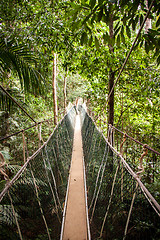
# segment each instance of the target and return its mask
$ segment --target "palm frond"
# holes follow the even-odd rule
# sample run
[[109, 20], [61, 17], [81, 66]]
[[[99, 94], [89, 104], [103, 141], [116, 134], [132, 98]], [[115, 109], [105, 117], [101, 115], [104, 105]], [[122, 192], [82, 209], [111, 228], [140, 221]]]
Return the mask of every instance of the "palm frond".
[[25, 45], [18, 45], [12, 40], [6, 39], [3, 34], [0, 34], [0, 77], [2, 80], [4, 76], [4, 72], [14, 71], [18, 74], [22, 89], [27, 92], [30, 92], [34, 94], [41, 94], [43, 91], [44, 83], [44, 79], [42, 75], [35, 69], [35, 65], [38, 61], [35, 57], [33, 52], [28, 49]]

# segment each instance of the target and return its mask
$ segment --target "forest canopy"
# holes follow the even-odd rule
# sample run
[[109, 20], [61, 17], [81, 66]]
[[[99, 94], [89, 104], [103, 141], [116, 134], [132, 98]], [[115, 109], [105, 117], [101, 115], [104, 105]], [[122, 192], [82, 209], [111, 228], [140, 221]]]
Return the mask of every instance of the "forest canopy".
[[[95, 114], [100, 114], [103, 108], [104, 118], [107, 118], [109, 123], [113, 124], [138, 136], [140, 134], [148, 139], [152, 136], [156, 137], [159, 132], [159, 88], [160, 38], [160, 4], [158, 0], [153, 1], [139, 0], [134, 1], [132, 0], [111, 1], [97, 0], [66, 1], [28, 0], [24, 1], [18, 0], [2, 0], [0, 5], [0, 77], [3, 87], [7, 90], [29, 111], [31, 115], [38, 119], [43, 119], [44, 108], [48, 116], [52, 116], [53, 102], [52, 92], [53, 66], [54, 53], [57, 54], [57, 74], [56, 78], [57, 91], [58, 111], [62, 112], [64, 108], [69, 102], [73, 102], [76, 98], [81, 97], [86, 100], [88, 105]], [[126, 65], [116, 85], [108, 103], [106, 105], [106, 100], [140, 28], [144, 20], [149, 8], [150, 10], [148, 16], [140, 33]], [[6, 111], [10, 110], [11, 118], [18, 110], [2, 92], [0, 98], [2, 110]], [[41, 102], [42, 108], [40, 112], [37, 103]]]

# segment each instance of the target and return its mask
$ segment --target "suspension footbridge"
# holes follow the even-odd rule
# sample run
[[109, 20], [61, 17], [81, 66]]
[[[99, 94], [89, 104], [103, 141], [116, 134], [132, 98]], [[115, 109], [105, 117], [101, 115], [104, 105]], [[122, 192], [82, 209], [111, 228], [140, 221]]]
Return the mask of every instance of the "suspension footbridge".
[[67, 240], [68, 239], [75, 239], [79, 240], [83, 239], [88, 239], [87, 226], [87, 218], [88, 212], [86, 208], [86, 205], [87, 197], [85, 194], [85, 188], [84, 190], [85, 182], [85, 172], [83, 171], [84, 167], [83, 156], [82, 141], [81, 132], [80, 119], [79, 115], [76, 116], [75, 127], [74, 139], [73, 146], [73, 150], [70, 170], [69, 179], [68, 189], [68, 193], [66, 196], [66, 209], [64, 209], [64, 223], [63, 221], [64, 227], [64, 232], [63, 229], [63, 224], [62, 226], [61, 239]]
[[[160, 210], [158, 190], [151, 188], [153, 182], [158, 182], [160, 166], [159, 156], [160, 154], [150, 147], [139, 142], [110, 125], [107, 132], [102, 132], [96, 125], [93, 120], [88, 114], [84, 106], [79, 105], [79, 115], [76, 114], [76, 107], [73, 106], [55, 128], [46, 142], [42, 142], [41, 133], [38, 134], [40, 142], [39, 148], [32, 156], [28, 156], [23, 166], [17, 166], [6, 164], [5, 159], [1, 155], [1, 178], [3, 181], [3, 187], [0, 196], [1, 223], [0, 230], [1, 239], [23, 239], [27, 240], [34, 239], [61, 239], [65, 240], [90, 239], [155, 239], [159, 240], [160, 218]], [[145, 164], [153, 158], [156, 154], [156, 160], [153, 166], [148, 171]], [[27, 151], [27, 144], [25, 138], [25, 132], [23, 132], [23, 149], [25, 154]], [[146, 177], [150, 177], [150, 183], [146, 182]]]

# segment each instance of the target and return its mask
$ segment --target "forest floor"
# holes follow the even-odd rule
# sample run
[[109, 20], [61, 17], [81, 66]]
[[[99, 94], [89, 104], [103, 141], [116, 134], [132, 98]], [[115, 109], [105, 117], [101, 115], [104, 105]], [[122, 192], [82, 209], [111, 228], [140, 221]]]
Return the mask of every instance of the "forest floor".
[[64, 229], [63, 240], [87, 240], [87, 227], [86, 214], [85, 199], [84, 182], [83, 161], [82, 137], [81, 135], [80, 118], [77, 114], [76, 119], [74, 136], [73, 149], [72, 158], [70, 170], [70, 177], [69, 188], [67, 205], [65, 222], [64, 227]]

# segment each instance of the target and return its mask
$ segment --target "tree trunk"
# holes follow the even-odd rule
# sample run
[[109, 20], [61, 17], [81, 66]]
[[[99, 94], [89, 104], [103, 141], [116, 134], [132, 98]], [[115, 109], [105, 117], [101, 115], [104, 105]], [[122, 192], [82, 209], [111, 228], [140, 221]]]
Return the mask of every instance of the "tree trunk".
[[66, 112], [66, 102], [67, 98], [66, 94], [67, 80], [67, 70], [64, 77], [64, 90], [63, 88], [64, 92], [64, 115]]
[[[109, 112], [108, 119], [108, 123], [113, 125], [114, 123], [114, 89], [109, 99], [108, 106], [109, 104]], [[114, 84], [115, 74], [112, 70], [113, 69], [110, 69], [109, 80], [109, 94]]]
[[[108, 123], [113, 125], [114, 123], [114, 89], [109, 99], [108, 106], [109, 104], [109, 110]], [[109, 79], [109, 94], [114, 84], [115, 74], [112, 69], [113, 68], [110, 68]], [[109, 31], [110, 39], [113, 39], [113, 14], [111, 14], [110, 18]], [[114, 49], [112, 43], [110, 43], [109, 46], [110, 53], [112, 54], [114, 53]]]
[[57, 125], [58, 110], [57, 107], [57, 96], [56, 81], [56, 53], [54, 53], [53, 69], [52, 82], [53, 98], [53, 103], [54, 119], [54, 124]]
[[121, 97], [122, 101], [121, 105], [121, 109], [122, 119], [121, 118], [122, 125], [122, 129], [121, 127], [123, 133], [123, 93], [122, 91]]
[[[54, 53], [53, 68], [52, 82], [53, 96], [53, 103], [54, 119], [54, 124], [57, 125], [58, 119], [57, 121], [58, 115], [57, 100], [57, 96], [56, 79], [56, 65], [57, 61], [56, 57], [56, 53]], [[58, 141], [59, 143], [58, 139], [59, 141], [58, 137], [59, 139], [58, 134], [58, 133], [56, 130], [55, 137], [56, 141], [54, 147], [55, 147], [56, 155], [57, 159], [55, 167], [55, 173], [54, 171], [57, 186], [61, 185], [60, 184], [59, 174], [58, 167], [59, 153], [59, 146]]]
[[[114, 90], [113, 90], [111, 95], [110, 96], [108, 103], [109, 112], [108, 117], [108, 123], [112, 125], [114, 124]], [[109, 95], [114, 84], [115, 74], [115, 73], [112, 69], [112, 67], [110, 67], [109, 78], [109, 83], [108, 87], [109, 93], [108, 93]], [[113, 16], [112, 12], [110, 16], [109, 31], [110, 39], [112, 40], [114, 36], [113, 33]], [[113, 170], [113, 153], [111, 149], [110, 148], [109, 153], [110, 162], [109, 166], [111, 173]], [[109, 45], [110, 54], [113, 55], [114, 53], [114, 48], [112, 42], [110, 42]], [[114, 140], [113, 131], [111, 136], [109, 140], [112, 145], [114, 145], [113, 140]]]

